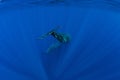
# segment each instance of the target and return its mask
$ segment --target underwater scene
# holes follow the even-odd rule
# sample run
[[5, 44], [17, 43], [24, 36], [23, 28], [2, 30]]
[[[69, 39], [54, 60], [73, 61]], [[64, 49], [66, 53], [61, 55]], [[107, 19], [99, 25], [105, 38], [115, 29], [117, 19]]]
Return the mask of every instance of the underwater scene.
[[0, 80], [120, 80], [120, 0], [0, 0]]

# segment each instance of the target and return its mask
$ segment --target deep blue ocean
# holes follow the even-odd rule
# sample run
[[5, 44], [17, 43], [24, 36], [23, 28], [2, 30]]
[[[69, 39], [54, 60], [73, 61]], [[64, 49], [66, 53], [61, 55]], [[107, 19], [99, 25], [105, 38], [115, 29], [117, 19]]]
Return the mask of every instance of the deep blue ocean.
[[[1, 0], [0, 5], [0, 80], [120, 80], [120, 0]], [[41, 36], [56, 28], [57, 26], [61, 27], [55, 31], [58, 33], [65, 34], [69, 35], [69, 43], [63, 43], [59, 46], [54, 47], [50, 52], [47, 52], [47, 49], [51, 47], [51, 45], [58, 43], [58, 40], [50, 35], [47, 35], [44, 39], [40, 39]]]

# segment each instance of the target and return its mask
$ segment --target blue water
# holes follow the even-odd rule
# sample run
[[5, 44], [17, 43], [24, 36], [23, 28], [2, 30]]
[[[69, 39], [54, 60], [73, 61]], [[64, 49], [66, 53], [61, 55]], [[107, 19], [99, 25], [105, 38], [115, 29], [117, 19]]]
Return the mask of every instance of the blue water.
[[[52, 2], [45, 0], [17, 0], [3, 0], [0, 5], [0, 63], [0, 80], [120, 80], [120, 9], [119, 0], [90, 0], [92, 1], [86, 0], [72, 0], [68, 1], [68, 0], [61, 2], [55, 2], [51, 0]], [[62, 44], [61, 46], [56, 48], [49, 53], [46, 53], [46, 51], [52, 44], [56, 43], [55, 38], [49, 36], [41, 40], [38, 38], [52, 29], [58, 26], [62, 26], [58, 31], [61, 33], [69, 34], [70, 38], [70, 42], [66, 44]]]

